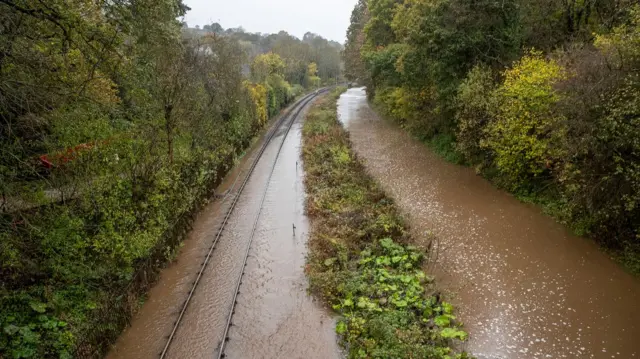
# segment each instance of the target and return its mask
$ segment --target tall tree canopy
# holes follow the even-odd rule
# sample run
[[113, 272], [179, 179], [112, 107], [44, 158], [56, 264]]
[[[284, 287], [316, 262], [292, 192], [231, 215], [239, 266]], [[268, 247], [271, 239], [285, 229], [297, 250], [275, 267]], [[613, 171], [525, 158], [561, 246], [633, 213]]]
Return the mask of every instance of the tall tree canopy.
[[639, 42], [637, 38], [640, 9], [638, 3], [630, 0], [579, 1], [569, 0], [362, 0], [354, 7], [344, 53], [347, 77], [366, 85], [369, 95], [382, 111], [450, 158], [473, 165], [503, 186], [520, 195], [546, 202], [561, 220], [572, 224], [576, 230], [603, 239], [619, 251], [633, 270], [640, 272], [640, 171], [640, 146], [636, 140], [640, 109], [636, 100], [640, 94], [638, 67]]
[[177, 20], [189, 9], [179, 0], [131, 0], [103, 1], [81, 0], [0, 0], [0, 332], [0, 358], [91, 357], [104, 353], [130, 319], [140, 298], [159, 269], [171, 256], [194, 213], [267, 120], [303, 91], [305, 86], [318, 86], [318, 81], [333, 82], [341, 73], [340, 46], [315, 35], [304, 41], [283, 33], [271, 35], [249, 34], [240, 28], [224, 30], [218, 23], [192, 30]]

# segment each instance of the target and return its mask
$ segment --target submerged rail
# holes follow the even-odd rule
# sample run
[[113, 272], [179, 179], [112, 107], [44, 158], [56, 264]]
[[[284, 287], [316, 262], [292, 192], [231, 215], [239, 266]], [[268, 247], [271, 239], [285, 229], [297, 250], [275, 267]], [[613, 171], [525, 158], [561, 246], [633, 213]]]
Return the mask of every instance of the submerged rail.
[[[271, 142], [280, 127], [289, 120], [286, 131], [275, 158], [260, 205], [260, 208], [256, 217], [245, 256], [240, 277], [237, 283], [231, 308], [218, 354], [218, 358], [224, 357], [224, 347], [235, 308], [236, 302], [248, 256], [255, 233], [266, 195], [267, 189], [275, 168], [276, 163], [288, 134], [294, 122], [308, 103], [312, 100], [320, 93], [327, 90], [322, 90], [315, 93], [308, 94], [297, 102], [291, 111], [276, 122], [272, 128], [268, 132], [265, 140], [248, 170], [245, 177], [237, 191], [233, 196], [233, 199], [223, 219], [202, 265], [185, 301], [182, 306], [177, 319], [174, 324], [171, 332], [160, 355], [160, 359], [165, 359], [181, 324], [188, 307], [208, 265], [215, 249], [218, 243], [242, 193], [267, 147]], [[224, 201], [232, 193], [235, 187], [236, 183], [242, 172], [240, 172], [232, 187], [226, 195]]]
[[274, 160], [272, 164], [265, 188], [261, 199], [258, 212], [255, 217], [251, 233], [244, 257], [241, 271], [237, 281], [233, 299], [227, 320], [223, 337], [219, 347], [217, 358], [220, 359], [225, 357], [224, 348], [229, 338], [228, 337], [229, 330], [232, 324], [233, 315], [235, 314], [235, 308], [241, 284], [251, 247], [257, 228], [269, 187], [270, 182], [276, 167], [277, 162], [288, 135], [293, 124], [307, 104], [318, 94], [321, 92], [325, 92], [327, 90], [323, 90], [316, 93], [312, 94], [307, 98], [301, 99], [301, 104], [293, 114], [287, 126], [287, 129], [280, 144]]

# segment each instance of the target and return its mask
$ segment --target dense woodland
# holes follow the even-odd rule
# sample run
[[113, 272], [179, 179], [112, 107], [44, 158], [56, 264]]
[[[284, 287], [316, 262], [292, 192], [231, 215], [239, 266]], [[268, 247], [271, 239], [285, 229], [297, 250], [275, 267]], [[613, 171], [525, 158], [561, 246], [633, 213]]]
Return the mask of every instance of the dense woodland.
[[292, 84], [308, 84], [309, 78], [305, 75], [309, 64], [314, 62], [317, 66], [317, 76], [326, 81], [340, 79], [343, 64], [340, 54], [343, 49], [343, 45], [334, 41], [330, 41], [316, 34], [309, 32], [299, 39], [283, 31], [275, 34], [248, 33], [241, 28], [223, 29], [219, 24], [215, 23], [211, 25], [205, 25], [202, 29], [194, 28], [188, 30], [193, 33], [207, 33], [211, 32], [223, 35], [237, 40], [250, 58], [266, 52], [272, 52], [280, 56], [286, 64], [285, 79]]
[[474, 166], [479, 172], [523, 199], [542, 204], [547, 211], [582, 234], [590, 235], [606, 245], [633, 271], [640, 273], [640, 6], [631, 0], [360, 0], [353, 12], [345, 52], [346, 75], [367, 86], [369, 96], [380, 110], [450, 160]]
[[325, 83], [334, 83], [341, 73], [341, 46], [310, 33], [300, 40], [283, 32], [272, 35], [246, 33], [238, 29], [225, 30], [216, 24], [193, 30], [178, 20], [189, 10], [180, 0], [127, 0], [105, 1], [79, 0], [0, 0], [0, 358], [73, 357], [94, 357], [103, 354], [127, 323], [157, 272], [174, 254], [193, 214], [271, 116], [301, 93]]

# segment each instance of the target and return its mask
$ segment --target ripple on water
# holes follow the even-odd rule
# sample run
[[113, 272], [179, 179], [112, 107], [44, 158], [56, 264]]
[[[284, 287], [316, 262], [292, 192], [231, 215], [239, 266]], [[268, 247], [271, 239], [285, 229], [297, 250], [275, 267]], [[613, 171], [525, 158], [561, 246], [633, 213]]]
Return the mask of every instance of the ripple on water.
[[496, 189], [469, 169], [446, 163], [400, 129], [378, 118], [368, 105], [363, 89], [351, 89], [339, 101], [339, 117], [349, 131], [357, 153], [363, 159], [368, 170], [397, 202], [406, 214], [417, 240], [428, 240], [426, 233], [433, 233], [437, 239], [437, 259], [433, 269], [440, 284], [450, 293], [471, 336], [467, 349], [481, 358], [634, 358], [640, 351], [640, 282], [626, 273], [608, 258], [590, 241], [571, 235], [562, 227], [533, 207], [519, 202], [509, 195]]

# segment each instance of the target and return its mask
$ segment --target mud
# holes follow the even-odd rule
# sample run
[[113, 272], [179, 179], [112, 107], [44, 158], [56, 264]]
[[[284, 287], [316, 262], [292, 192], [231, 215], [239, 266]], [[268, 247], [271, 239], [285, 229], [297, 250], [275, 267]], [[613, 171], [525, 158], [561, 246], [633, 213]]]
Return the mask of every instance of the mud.
[[470, 169], [446, 163], [398, 127], [380, 119], [368, 105], [363, 89], [351, 89], [339, 99], [339, 117], [349, 131], [357, 153], [364, 161], [368, 170], [396, 200], [406, 215], [417, 240], [427, 242], [433, 236], [437, 239], [428, 270], [435, 274], [440, 284], [458, 307], [458, 313], [471, 335], [466, 348], [479, 358], [640, 358], [640, 281], [625, 272], [599, 249], [592, 241], [574, 236], [535, 207], [523, 204], [508, 194], [498, 190]]
[[[300, 132], [297, 123], [289, 133], [276, 164], [273, 177], [269, 178], [280, 145], [286, 133], [286, 126], [281, 126], [261, 157], [239, 200], [187, 310], [168, 353], [168, 358], [211, 358], [217, 356], [231, 306], [237, 281], [241, 273], [245, 272], [225, 353], [227, 358], [271, 358], [280, 356], [314, 358], [337, 357], [338, 349], [334, 332], [334, 320], [306, 292], [307, 285], [303, 270], [305, 260], [307, 221], [303, 214], [303, 194], [299, 156]], [[177, 261], [164, 271], [132, 325], [121, 337], [108, 357], [113, 358], [157, 358], [163, 347], [221, 222], [231, 198], [226, 201], [214, 203], [206, 207], [198, 217], [192, 231], [179, 254]], [[216, 192], [221, 193], [231, 188], [238, 174], [249, 167], [257, 151], [252, 151]], [[256, 216], [260, 210], [260, 203], [264, 190], [268, 190], [246, 268], [242, 266]], [[293, 224], [297, 227], [293, 237]]]

